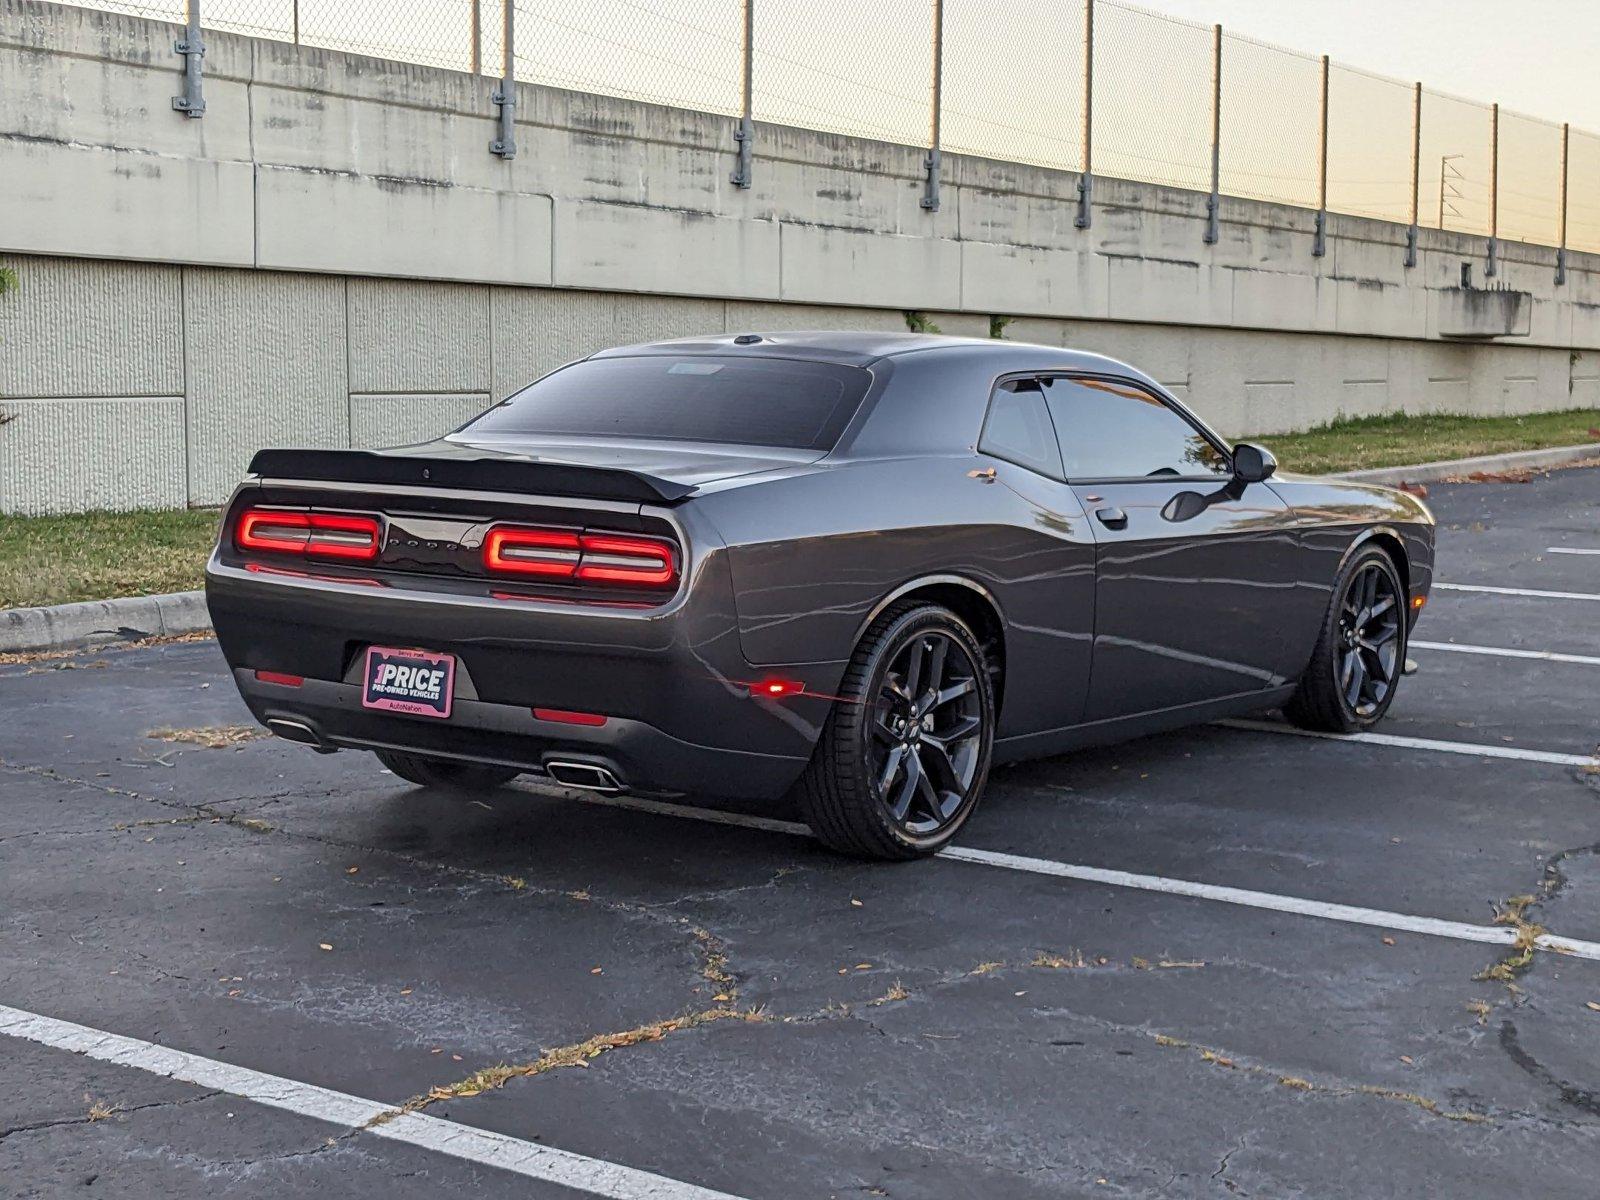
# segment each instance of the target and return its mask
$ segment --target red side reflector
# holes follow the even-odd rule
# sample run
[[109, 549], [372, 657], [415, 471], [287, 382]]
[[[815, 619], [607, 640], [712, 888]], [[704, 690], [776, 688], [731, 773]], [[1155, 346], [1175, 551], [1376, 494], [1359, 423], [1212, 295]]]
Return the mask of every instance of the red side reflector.
[[258, 670], [254, 672], [256, 679], [261, 682], [290, 687], [301, 687], [304, 681], [302, 676], [272, 671]]
[[379, 557], [382, 527], [375, 517], [353, 514], [247, 509], [240, 513], [235, 529], [235, 545], [238, 550], [290, 554], [310, 557], [365, 561]]
[[532, 714], [540, 720], [573, 725], [597, 727], [605, 724], [608, 719], [605, 715], [545, 708], [532, 708]]
[[750, 693], [755, 696], [772, 697], [784, 697], [803, 694], [806, 686], [800, 681], [780, 679], [769, 679], [749, 685]]

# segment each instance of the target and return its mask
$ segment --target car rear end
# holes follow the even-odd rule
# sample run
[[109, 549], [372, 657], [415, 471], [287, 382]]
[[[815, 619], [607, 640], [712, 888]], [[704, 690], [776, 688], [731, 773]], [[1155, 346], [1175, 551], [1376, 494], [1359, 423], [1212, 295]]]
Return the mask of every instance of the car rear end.
[[[206, 587], [213, 625], [240, 692], [254, 715], [278, 735], [319, 748], [395, 750], [459, 762], [508, 766], [603, 790], [772, 797], [787, 789], [807, 762], [842, 668], [838, 661], [756, 668], [741, 654], [735, 597], [724, 542], [693, 502], [698, 482], [732, 475], [803, 469], [825, 451], [798, 439], [837, 435], [794, 425], [793, 404], [781, 413], [781, 443], [721, 450], [679, 440], [639, 449], [602, 441], [557, 455], [516, 425], [514, 403], [501, 417], [438, 442], [398, 451], [263, 451], [226, 509], [220, 541], [208, 565]], [[570, 405], [560, 397], [523, 415], [572, 440], [571, 421], [604, 412], [613, 374], [630, 423], [650, 425], [632, 385], [614, 364], [596, 372]], [[693, 399], [724, 360], [659, 358], [648, 369]], [[695, 465], [654, 475], [624, 464], [662, 459]], [[853, 411], [858, 395], [822, 407], [835, 427]], [[785, 383], [766, 366], [748, 371], [764, 391]], [[762, 429], [742, 414], [746, 440]], [[726, 423], [726, 412], [713, 406], [706, 419]]]

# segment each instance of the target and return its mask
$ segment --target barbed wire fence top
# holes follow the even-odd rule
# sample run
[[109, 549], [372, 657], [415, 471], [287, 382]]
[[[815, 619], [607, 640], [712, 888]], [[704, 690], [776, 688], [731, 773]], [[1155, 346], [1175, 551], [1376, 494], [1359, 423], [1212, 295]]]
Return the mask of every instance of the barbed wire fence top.
[[[1600, 135], [1564, 126], [1115, 0], [1016, 0], [1002, 9], [985, 0], [469, 0], [202, 0], [201, 27], [489, 76], [501, 75], [505, 3], [514, 3], [514, 74], [522, 81], [739, 117], [744, 112], [747, 61], [751, 119], [897, 143], [998, 159], [1437, 228], [1500, 239], [1600, 252]], [[84, 7], [183, 24], [185, 1], [64, 0]]]

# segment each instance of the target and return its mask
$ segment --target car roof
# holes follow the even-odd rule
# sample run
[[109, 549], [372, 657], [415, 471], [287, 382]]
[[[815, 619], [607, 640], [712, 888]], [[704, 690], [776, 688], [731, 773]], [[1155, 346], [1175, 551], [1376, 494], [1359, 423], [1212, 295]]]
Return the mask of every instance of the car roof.
[[1006, 340], [905, 332], [841, 331], [751, 331], [678, 338], [606, 349], [590, 356], [596, 358], [629, 357], [662, 354], [706, 354], [807, 359], [865, 366], [880, 360], [936, 350], [970, 361], [991, 363], [998, 371], [1057, 370], [1126, 375], [1152, 383], [1144, 373], [1118, 360], [1081, 350]]

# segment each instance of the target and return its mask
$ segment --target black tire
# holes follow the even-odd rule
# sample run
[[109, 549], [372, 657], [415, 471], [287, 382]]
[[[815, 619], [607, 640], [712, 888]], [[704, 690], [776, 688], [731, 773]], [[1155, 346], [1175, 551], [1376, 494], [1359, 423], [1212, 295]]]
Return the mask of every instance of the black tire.
[[994, 691], [983, 650], [967, 625], [946, 608], [914, 600], [891, 606], [873, 622], [853, 655], [828, 720], [795, 795], [806, 822], [821, 842], [837, 852], [859, 858], [908, 860], [935, 854], [957, 834], [979, 802], [987, 778], [994, 732]]
[[1311, 730], [1346, 733], [1369, 728], [1382, 719], [1392, 703], [1402, 674], [1406, 654], [1408, 610], [1405, 588], [1392, 556], [1380, 546], [1367, 546], [1352, 556], [1338, 576], [1311, 660], [1284, 712], [1290, 723]]
[[392, 750], [375, 750], [375, 755], [389, 770], [402, 779], [421, 786], [457, 791], [488, 791], [507, 783], [522, 773], [515, 768], [467, 763]]

